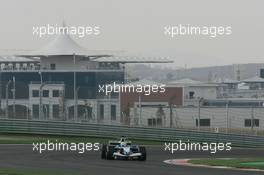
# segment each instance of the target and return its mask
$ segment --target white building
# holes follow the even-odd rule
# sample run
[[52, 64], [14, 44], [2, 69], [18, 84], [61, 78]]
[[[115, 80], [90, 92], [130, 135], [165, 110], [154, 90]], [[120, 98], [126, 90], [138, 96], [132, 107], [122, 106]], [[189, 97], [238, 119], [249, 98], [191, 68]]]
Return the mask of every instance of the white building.
[[106, 96], [103, 92], [99, 92], [99, 85], [110, 84], [114, 82], [118, 83], [125, 82], [125, 63], [160, 63], [173, 62], [167, 59], [153, 58], [145, 58], [118, 56], [112, 53], [103, 51], [93, 51], [85, 49], [79, 45], [67, 34], [60, 34], [49, 44], [41, 49], [28, 53], [19, 53], [9, 56], [0, 56], [0, 116], [7, 118], [27, 118], [41, 120], [66, 120], [83, 121], [120, 124], [120, 106], [118, 97], [114, 96]]
[[184, 106], [196, 106], [198, 103], [199, 99], [203, 98], [204, 99], [216, 99], [221, 97], [223, 90], [223, 86], [213, 83], [205, 83], [198, 81], [197, 81], [190, 79], [182, 79], [180, 80], [172, 81], [167, 84], [168, 86], [183, 87], [184, 95]]
[[233, 81], [221, 82], [221, 84], [225, 85], [224, 88], [224, 92], [223, 97], [228, 98], [263, 98], [264, 96], [264, 79], [260, 77], [256, 76], [255, 77], [249, 78], [241, 81], [237, 81], [233, 80]]

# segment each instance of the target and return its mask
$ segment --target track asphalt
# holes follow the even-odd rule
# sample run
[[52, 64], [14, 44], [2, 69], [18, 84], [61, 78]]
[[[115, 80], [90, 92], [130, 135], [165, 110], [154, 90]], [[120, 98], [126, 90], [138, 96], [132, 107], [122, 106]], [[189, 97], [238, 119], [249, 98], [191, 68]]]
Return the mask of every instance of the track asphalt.
[[213, 175], [264, 175], [264, 172], [250, 172], [234, 170], [191, 167], [187, 167], [167, 164], [162, 161], [169, 159], [200, 158], [206, 158], [210, 157], [214, 158], [219, 157], [226, 158], [237, 157], [235, 158], [258, 157], [264, 157], [264, 150], [244, 149], [233, 149], [229, 152], [224, 152], [213, 154], [206, 152], [176, 152], [172, 154], [165, 152], [163, 147], [147, 147], [147, 162], [135, 161], [102, 160], [100, 157], [100, 151], [94, 151], [86, 152], [83, 154], [79, 154], [75, 152], [68, 152], [64, 151], [58, 152], [45, 152], [41, 154], [32, 151], [32, 145], [0, 145], [0, 168], [30, 169], [34, 168], [35, 169], [53, 171], [58, 171], [72, 172], [69, 174], [98, 175], [140, 175]]

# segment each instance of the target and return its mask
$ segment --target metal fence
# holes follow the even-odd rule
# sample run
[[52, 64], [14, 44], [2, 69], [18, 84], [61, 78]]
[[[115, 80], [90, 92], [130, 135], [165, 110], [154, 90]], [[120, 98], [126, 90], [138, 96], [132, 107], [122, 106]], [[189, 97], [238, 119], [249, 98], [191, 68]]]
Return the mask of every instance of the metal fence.
[[[83, 105], [79, 105], [78, 110], [78, 116], [75, 120], [73, 116], [74, 112], [74, 107], [69, 108], [68, 112], [69, 116], [68, 118], [63, 115], [60, 117], [49, 117], [46, 113], [55, 113], [50, 109], [45, 107], [47, 104], [43, 105], [43, 118], [32, 115], [26, 106], [18, 105], [15, 108], [16, 112], [13, 112], [13, 105], [9, 106], [8, 110], [0, 110], [0, 119], [22, 119], [31, 120], [56, 121], [79, 122], [101, 124], [119, 124], [128, 125], [136, 127], [146, 127], [167, 128], [169, 127], [177, 129], [193, 130], [223, 133], [243, 134], [250, 135], [257, 135], [264, 136], [264, 107], [254, 107], [256, 108], [248, 107], [199, 107], [177, 107], [173, 106], [171, 109], [169, 106], [153, 107], [134, 107], [130, 108], [129, 116], [123, 116], [123, 114], [118, 115], [114, 121], [110, 115], [111, 113], [111, 102], [107, 103], [105, 106], [103, 119], [100, 118], [100, 113], [95, 114], [96, 109], [93, 111], [91, 107], [87, 108]], [[124, 118], [129, 121], [125, 123]], [[39, 115], [39, 110], [35, 113]], [[118, 107], [115, 111], [119, 111]], [[57, 111], [60, 111], [59, 106]], [[56, 108], [52, 107], [53, 110]], [[198, 122], [200, 118], [200, 123]]]
[[264, 148], [264, 137], [258, 136], [241, 135], [235, 134], [213, 133], [208, 132], [183, 130], [178, 129], [166, 128], [153, 128], [135, 127], [115, 125], [90, 124], [86, 123], [72, 123], [68, 122], [48, 121], [40, 121], [20, 120], [0, 119], [0, 133], [13, 133], [36, 134], [59, 135], [78, 136], [82, 136], [109, 137], [120, 137], [121, 135], [125, 135], [133, 139], [142, 139], [152, 141], [157, 141], [176, 142], [180, 140], [184, 141], [201, 142], [231, 142], [233, 146], [249, 147], [260, 148]]
[[253, 108], [249, 107], [204, 107], [199, 108], [197, 107], [175, 107], [171, 108], [162, 106], [160, 107], [134, 107], [130, 109], [130, 125], [134, 126], [139, 125], [145, 127], [151, 126], [156, 127], [170, 127], [180, 129], [202, 130], [205, 131], [217, 132], [239, 134], [264, 135], [264, 107], [257, 107]]

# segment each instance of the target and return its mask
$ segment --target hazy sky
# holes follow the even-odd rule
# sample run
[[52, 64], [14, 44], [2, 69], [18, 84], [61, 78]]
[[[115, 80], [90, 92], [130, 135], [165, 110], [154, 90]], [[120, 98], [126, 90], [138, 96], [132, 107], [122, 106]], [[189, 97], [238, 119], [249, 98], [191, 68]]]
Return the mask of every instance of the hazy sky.
[[[1, 0], [0, 11], [0, 19], [1, 23], [0, 32], [0, 50], [11, 49], [19, 50], [40, 48], [51, 41], [52, 37], [39, 38], [32, 35], [32, 26], [51, 24], [62, 24], [63, 17], [68, 26], [82, 26], [97, 25], [101, 27], [101, 35], [96, 37], [74, 38], [78, 43], [87, 49], [106, 50], [124, 50], [130, 53], [146, 55], [147, 56], [168, 56], [175, 60], [175, 65], [182, 68], [186, 63], [188, 67], [259, 62], [264, 62], [264, 0], [246, 0], [149, 0], [56, 0]], [[185, 24], [205, 26], [211, 25], [220, 26], [232, 26], [232, 35], [217, 38], [190, 36], [177, 37], [170, 39], [164, 36], [164, 26], [169, 25], [177, 25], [180, 24]]]

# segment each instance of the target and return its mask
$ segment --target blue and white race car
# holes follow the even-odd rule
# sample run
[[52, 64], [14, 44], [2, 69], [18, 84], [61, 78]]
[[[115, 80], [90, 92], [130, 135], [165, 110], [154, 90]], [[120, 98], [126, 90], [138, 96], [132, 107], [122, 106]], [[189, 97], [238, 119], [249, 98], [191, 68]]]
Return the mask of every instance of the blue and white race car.
[[101, 157], [102, 159], [113, 160], [138, 160], [145, 161], [146, 159], [146, 151], [145, 147], [140, 146], [136, 145], [132, 145], [130, 141], [126, 138], [124, 137], [120, 137], [122, 138], [118, 141], [109, 141], [109, 143], [107, 144], [103, 144], [102, 147]]

